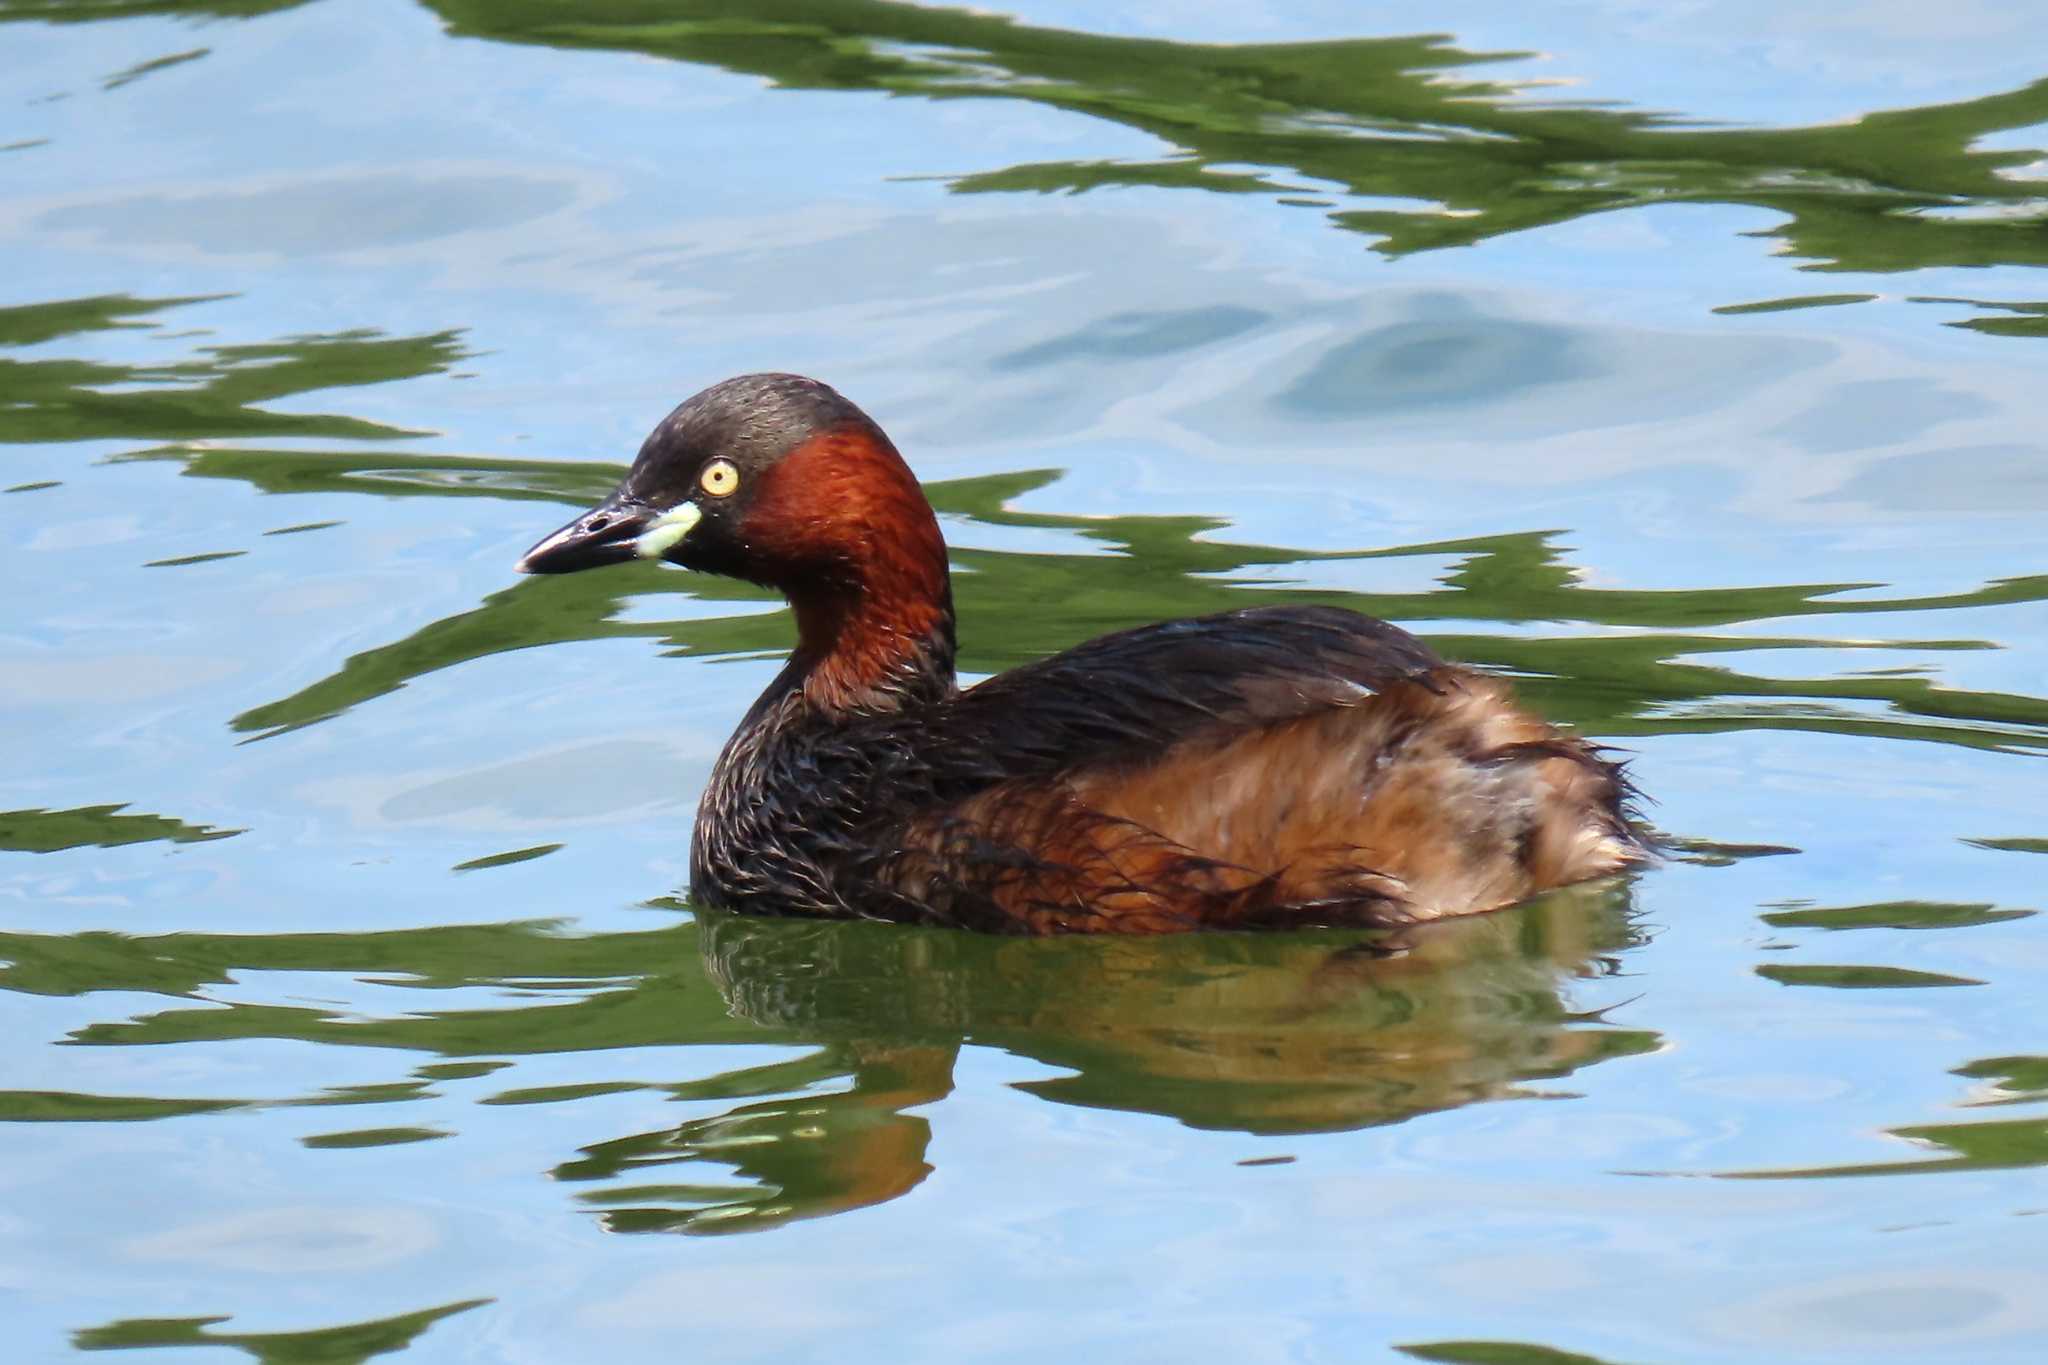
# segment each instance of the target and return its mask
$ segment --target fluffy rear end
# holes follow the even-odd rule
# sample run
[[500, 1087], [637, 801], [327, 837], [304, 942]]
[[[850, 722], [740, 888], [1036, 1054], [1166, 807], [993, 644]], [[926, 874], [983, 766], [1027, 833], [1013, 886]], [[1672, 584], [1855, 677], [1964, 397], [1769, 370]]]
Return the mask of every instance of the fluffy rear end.
[[1503, 683], [1468, 670], [1445, 668], [1418, 682], [1397, 683], [1348, 705], [1223, 739], [1189, 741], [1144, 767], [1079, 774], [1071, 780], [1078, 801], [1156, 832], [1183, 847], [1271, 878], [1255, 917], [1262, 921], [1329, 918], [1328, 908], [1365, 896], [1378, 903], [1373, 918], [1403, 920], [1473, 912], [1511, 904], [1543, 890], [1616, 872], [1646, 856], [1623, 810], [1629, 789], [1618, 765], [1517, 707]]

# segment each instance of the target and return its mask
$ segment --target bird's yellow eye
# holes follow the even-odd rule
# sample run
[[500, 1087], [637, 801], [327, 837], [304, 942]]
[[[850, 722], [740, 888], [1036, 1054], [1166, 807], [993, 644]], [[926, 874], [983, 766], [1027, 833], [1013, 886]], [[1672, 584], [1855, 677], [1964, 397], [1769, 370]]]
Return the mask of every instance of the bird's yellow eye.
[[716, 497], [728, 496], [737, 489], [740, 481], [739, 470], [730, 460], [716, 459], [707, 464], [700, 475], [700, 486], [706, 493]]

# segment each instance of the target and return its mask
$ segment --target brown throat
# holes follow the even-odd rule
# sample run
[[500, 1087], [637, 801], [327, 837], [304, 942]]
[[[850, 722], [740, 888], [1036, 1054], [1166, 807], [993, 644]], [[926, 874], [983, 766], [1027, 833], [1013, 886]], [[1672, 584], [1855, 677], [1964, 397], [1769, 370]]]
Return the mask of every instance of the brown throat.
[[927, 685], [950, 691], [952, 680], [953, 616], [945, 545], [934, 513], [912, 473], [880, 429], [856, 424], [816, 435], [775, 462], [757, 491], [745, 531], [752, 552], [792, 603], [798, 626], [797, 663], [806, 666], [803, 687], [808, 701], [826, 711], [891, 709]]

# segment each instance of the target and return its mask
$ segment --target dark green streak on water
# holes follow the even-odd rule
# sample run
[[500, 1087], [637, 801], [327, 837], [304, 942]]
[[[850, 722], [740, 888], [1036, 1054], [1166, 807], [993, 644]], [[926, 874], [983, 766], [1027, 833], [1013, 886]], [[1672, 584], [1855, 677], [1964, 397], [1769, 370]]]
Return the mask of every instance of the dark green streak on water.
[[403, 1145], [445, 1138], [453, 1134], [436, 1130], [412, 1127], [386, 1127], [370, 1129], [353, 1130], [310, 1136], [300, 1139], [305, 1147], [320, 1150], [342, 1150]]
[[[139, 365], [55, 358], [0, 358], [0, 443], [41, 443], [103, 439], [188, 439], [221, 437], [310, 436], [338, 439], [384, 439], [418, 434], [339, 415], [302, 415], [268, 412], [260, 404], [328, 388], [379, 383], [445, 371], [464, 356], [453, 332], [406, 338], [389, 338], [370, 330], [355, 330], [262, 343], [203, 347], [189, 360]], [[0, 347], [22, 347], [95, 332], [156, 326], [151, 317], [165, 309], [207, 302], [199, 298], [136, 299], [123, 294], [0, 308]]]
[[1836, 930], [1875, 928], [1937, 930], [1970, 927], [2029, 917], [2035, 911], [2022, 909], [1995, 909], [1987, 904], [1962, 905], [1921, 902], [1898, 902], [1870, 905], [1778, 911], [1760, 916], [1765, 922], [1780, 927], [1803, 927]]
[[296, 7], [305, 0], [0, 0], [0, 20], [27, 20], [57, 23], [124, 18], [153, 15], [186, 17], [196, 19], [229, 18], [251, 18]]
[[128, 1319], [77, 1332], [72, 1339], [73, 1346], [83, 1351], [192, 1346], [231, 1348], [245, 1352], [262, 1365], [350, 1365], [406, 1350], [438, 1321], [493, 1301], [476, 1299], [380, 1320], [306, 1331], [270, 1333], [226, 1333], [209, 1330], [229, 1320], [226, 1316], [177, 1319]]
[[121, 1122], [159, 1119], [214, 1112], [241, 1107], [238, 1100], [179, 1100], [89, 1095], [64, 1092], [0, 1091], [0, 1122]]
[[111, 91], [161, 71], [202, 58], [209, 54], [210, 49], [199, 48], [163, 56], [139, 63], [107, 78], [102, 85], [104, 89]]
[[1393, 1349], [1420, 1360], [1451, 1365], [1613, 1365], [1596, 1357], [1531, 1344], [1505, 1341], [1446, 1341], [1434, 1343], [1398, 1345]]
[[2015, 1056], [1979, 1060], [1955, 1069], [1954, 1074], [1971, 1078], [1992, 1080], [1998, 1093], [1993, 1097], [1978, 1102], [1985, 1104], [2029, 1103], [2048, 1099], [2048, 1056]]
[[124, 814], [124, 803], [55, 811], [34, 809], [0, 812], [0, 850], [27, 852], [49, 852], [82, 847], [110, 847], [159, 840], [181, 843], [222, 839], [244, 831], [191, 824], [169, 817], [142, 813]]
[[515, 865], [543, 857], [564, 847], [562, 843], [550, 843], [484, 856], [456, 864], [452, 871], [463, 872]]
[[165, 567], [183, 567], [216, 562], [245, 556], [246, 550], [206, 552], [160, 560], [146, 561], [144, 567], [158, 568]]
[[1949, 324], [1991, 335], [2036, 338], [2048, 337], [2048, 302], [1996, 302], [1984, 300], [1954, 298], [1918, 297], [1910, 301], [1918, 303], [1933, 303], [1994, 310], [1994, 315], [1967, 319]]
[[1857, 990], [1879, 990], [1942, 987], [1983, 986], [1983, 981], [1943, 974], [1887, 966], [1810, 964], [1788, 965], [1771, 964], [1756, 967], [1756, 974], [1783, 985], [1810, 986]]
[[1988, 838], [1967, 840], [1971, 845], [1989, 850], [2043, 854], [2048, 854], [2048, 839], [2028, 838]]
[[1889, 1130], [1893, 1136], [1930, 1147], [1946, 1149], [1951, 1154], [1939, 1159], [1861, 1164], [1791, 1170], [1729, 1173], [1728, 1179], [1803, 1179], [2034, 1168], [2048, 1166], [2048, 1119], [2035, 1118], [2007, 1121], [1915, 1126]]
[[1711, 311], [1723, 315], [1743, 315], [1837, 306], [1872, 301], [1878, 296], [1871, 294], [1827, 294], [1801, 296], [1718, 307]]

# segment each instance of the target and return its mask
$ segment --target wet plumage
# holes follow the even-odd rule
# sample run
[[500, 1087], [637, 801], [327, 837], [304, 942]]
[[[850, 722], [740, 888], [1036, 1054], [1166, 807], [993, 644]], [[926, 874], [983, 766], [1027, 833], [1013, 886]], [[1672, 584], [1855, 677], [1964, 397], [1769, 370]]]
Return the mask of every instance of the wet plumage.
[[1257, 608], [1109, 634], [963, 690], [954, 681], [954, 626], [944, 547], [928, 503], [885, 434], [828, 387], [790, 375], [731, 379], [687, 401], [656, 429], [612, 498], [534, 547], [521, 567], [562, 572], [640, 555], [769, 584], [791, 598], [800, 637], [791, 661], [744, 718], [713, 770], [697, 817], [691, 891], [705, 903], [753, 912], [861, 916], [1017, 932], [1144, 932], [1321, 924], [1390, 924], [1504, 906], [1547, 888], [1614, 872], [1644, 855], [1624, 812], [1626, 781], [1596, 750], [1518, 709], [1500, 681], [1444, 662], [1399, 628], [1339, 608]]

